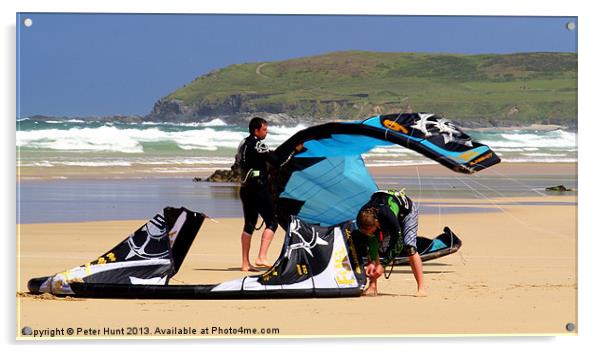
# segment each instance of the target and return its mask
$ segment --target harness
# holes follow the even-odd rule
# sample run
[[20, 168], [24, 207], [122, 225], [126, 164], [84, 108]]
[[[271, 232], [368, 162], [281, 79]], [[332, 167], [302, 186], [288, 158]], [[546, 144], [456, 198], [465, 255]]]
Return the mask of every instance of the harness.
[[409, 212], [411, 206], [405, 192], [405, 188], [398, 190], [378, 190], [373, 194], [379, 194], [391, 196], [387, 198], [387, 204], [393, 213], [398, 217], [399, 217], [401, 209], [399, 208], [402, 207], [406, 211], [402, 213], [407, 214], [408, 210]]
[[[248, 146], [248, 137], [242, 140], [237, 149], [237, 153], [235, 157], [235, 164], [237, 167], [241, 176], [241, 184], [245, 185], [249, 181], [252, 179], [258, 179], [263, 175], [261, 170], [251, 168], [247, 170], [246, 167], [248, 163], [246, 159], [246, 150]], [[262, 152], [267, 153], [269, 148], [263, 144], [259, 145], [260, 141], [257, 141], [255, 148], [258, 152]]]
[[249, 169], [245, 176], [243, 177], [241, 181], [241, 184], [246, 184], [247, 180], [250, 178], [258, 178], [261, 176], [261, 172], [262, 171], [258, 170]]

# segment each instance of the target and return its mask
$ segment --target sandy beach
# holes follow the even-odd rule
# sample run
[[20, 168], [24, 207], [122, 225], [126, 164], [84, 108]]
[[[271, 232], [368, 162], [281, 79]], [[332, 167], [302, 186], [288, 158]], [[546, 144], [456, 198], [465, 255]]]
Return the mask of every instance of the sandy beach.
[[[242, 336], [227, 329], [270, 329], [262, 337], [340, 336], [505, 335], [572, 335], [577, 333], [577, 194], [557, 195], [532, 193], [524, 196], [502, 197], [417, 198], [418, 202], [458, 208], [466, 207], [466, 212], [422, 214], [420, 218], [419, 235], [434, 238], [447, 224], [464, 242], [459, 253], [425, 263], [424, 272], [429, 295], [425, 298], [414, 297], [415, 283], [409, 267], [397, 267], [390, 279], [379, 281], [380, 296], [374, 297], [327, 299], [236, 300], [106, 300], [27, 295], [27, 282], [29, 278], [50, 275], [92, 260], [119, 242], [144, 223], [147, 219], [115, 221], [23, 224], [17, 226], [17, 338], [33, 338], [21, 334], [21, 327], [58, 333], [54, 338], [133, 338], [120, 333], [132, 328], [148, 328], [151, 334], [161, 331], [159, 337], [190, 337], [197, 338]], [[213, 284], [247, 275], [239, 270], [241, 218], [220, 218], [217, 223], [205, 221], [180, 271], [172, 280], [171, 284]], [[533, 168], [544, 174], [577, 173], [575, 164], [548, 164], [548, 168], [504, 164], [483, 173], [530, 174]], [[279, 228], [270, 250], [270, 258], [275, 260], [281, 248], [284, 232]], [[372, 172], [415, 175], [415, 168], [388, 169]], [[258, 233], [253, 238], [252, 257], [257, 253], [260, 237]], [[177, 330], [196, 329], [196, 334], [177, 335]], [[60, 334], [69, 328], [82, 329], [73, 335]], [[565, 328], [570, 322], [576, 327], [571, 333]], [[85, 329], [98, 330], [98, 334], [86, 334]], [[442, 167], [432, 169], [439, 173]]]

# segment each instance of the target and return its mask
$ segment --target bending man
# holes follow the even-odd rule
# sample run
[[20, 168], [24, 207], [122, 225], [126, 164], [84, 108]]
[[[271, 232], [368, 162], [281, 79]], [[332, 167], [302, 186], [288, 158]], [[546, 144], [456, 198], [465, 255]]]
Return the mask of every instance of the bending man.
[[[373, 194], [370, 200], [360, 209], [356, 220], [359, 230], [354, 237], [361, 255], [368, 254], [368, 264], [366, 268], [366, 274], [370, 281], [369, 285], [365, 292], [366, 295], [377, 295], [377, 280], [384, 272], [384, 266], [394, 261], [395, 257], [403, 253], [408, 256], [412, 271], [417, 284], [417, 291], [416, 296], [427, 296], [424, 284], [421, 258], [416, 249], [416, 239], [418, 224], [418, 214], [415, 206], [403, 191], [379, 191]], [[380, 259], [379, 250], [384, 239], [389, 239], [382, 262]]]

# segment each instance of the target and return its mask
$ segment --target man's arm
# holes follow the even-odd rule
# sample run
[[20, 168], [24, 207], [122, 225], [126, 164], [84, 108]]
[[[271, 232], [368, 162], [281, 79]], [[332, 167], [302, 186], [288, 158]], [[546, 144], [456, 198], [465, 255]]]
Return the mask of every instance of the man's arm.
[[380, 262], [379, 255], [378, 257], [377, 255], [375, 260], [370, 259], [369, 257], [368, 262], [368, 263], [366, 267], [366, 275], [373, 280], [379, 278], [383, 273], [384, 275], [384, 269]]

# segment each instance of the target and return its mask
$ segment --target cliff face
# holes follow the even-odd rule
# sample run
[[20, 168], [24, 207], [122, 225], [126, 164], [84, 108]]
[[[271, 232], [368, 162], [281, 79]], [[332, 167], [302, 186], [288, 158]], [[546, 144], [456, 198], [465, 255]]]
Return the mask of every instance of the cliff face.
[[186, 120], [197, 116], [192, 106], [185, 105], [182, 101], [176, 99], [170, 100], [171, 99], [162, 98], [154, 104], [153, 108], [151, 112], [147, 117], [148, 120], [157, 121]]
[[270, 63], [254, 63], [233, 65], [196, 78], [192, 82], [157, 101], [146, 119], [166, 121], [203, 121], [217, 116], [235, 118], [253, 115], [283, 115], [314, 120], [355, 119], [377, 114], [396, 112], [429, 111], [478, 126], [505, 125], [551, 121], [576, 125], [577, 88], [576, 83], [576, 53], [533, 53], [502, 55], [464, 55], [362, 52], [352, 51]]
[[221, 101], [207, 102], [202, 99], [196, 103], [187, 105], [180, 100], [163, 98], [155, 103], [151, 113], [146, 117], [150, 120], [162, 121], [169, 120], [203, 120], [210, 117], [223, 116], [264, 115], [282, 114], [313, 117], [317, 119], [339, 118], [343, 117], [352, 118], [364, 117], [363, 113], [383, 113], [399, 111], [399, 105], [395, 104], [386, 105], [360, 105], [350, 100], [325, 101], [313, 100], [304, 100], [297, 102], [265, 102], [257, 101], [259, 95], [247, 95], [239, 94], [226, 97]]

